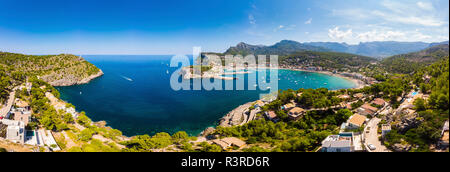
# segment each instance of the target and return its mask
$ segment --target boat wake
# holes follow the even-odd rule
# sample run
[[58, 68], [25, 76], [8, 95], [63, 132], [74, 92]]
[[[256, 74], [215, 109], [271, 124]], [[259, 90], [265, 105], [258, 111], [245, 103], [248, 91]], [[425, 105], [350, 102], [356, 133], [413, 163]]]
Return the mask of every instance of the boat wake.
[[131, 82], [134, 81], [132, 79], [124, 76], [121, 76], [122, 78]]

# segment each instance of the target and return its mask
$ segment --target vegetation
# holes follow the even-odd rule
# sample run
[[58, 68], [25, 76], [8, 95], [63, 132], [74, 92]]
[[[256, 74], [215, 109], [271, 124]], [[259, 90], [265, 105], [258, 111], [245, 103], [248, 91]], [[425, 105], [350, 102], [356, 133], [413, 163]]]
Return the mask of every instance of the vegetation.
[[8, 151], [4, 148], [0, 147], [0, 152], [6, 152]]
[[0, 52], [0, 78], [2, 75], [2, 69], [8, 71], [9, 77], [17, 81], [24, 81], [26, 77], [24, 76], [40, 76], [45, 82], [52, 83], [59, 80], [75, 81], [79, 81], [92, 75], [97, 74], [100, 70], [92, 64], [80, 57], [73, 55], [66, 54], [38, 56], [34, 55], [28, 55], [12, 53]]
[[424, 50], [423, 51], [406, 54], [398, 55], [393, 56], [382, 60], [381, 64], [385, 69], [387, 71], [391, 73], [395, 73], [408, 74], [413, 73], [419, 69], [427, 66], [435, 62], [439, 61], [448, 56], [449, 50], [449, 44], [444, 44], [442, 45], [437, 45]]
[[297, 97], [296, 102], [301, 105], [308, 108], [324, 108], [333, 106], [338, 105], [341, 101], [340, 99], [336, 97], [337, 92], [332, 92], [325, 88], [321, 88], [317, 89], [302, 89], [298, 90], [303, 94], [301, 96]]
[[245, 56], [250, 54], [259, 55], [286, 55], [298, 52], [305, 51], [329, 51], [325, 48], [319, 47], [303, 44], [294, 41], [284, 40], [271, 46], [267, 46], [251, 45], [243, 43], [239, 43], [237, 46], [229, 48], [224, 54], [239, 55]]
[[321, 67], [326, 70], [331, 71], [337, 70], [338, 71], [348, 71], [355, 72], [359, 70], [359, 69], [377, 61], [376, 59], [369, 57], [362, 56], [358, 55], [344, 53], [330, 52], [323, 52], [303, 51], [305, 52], [300, 52], [280, 57], [279, 62], [280, 60], [280, 65], [299, 66], [304, 66]]
[[[275, 123], [263, 119], [252, 121], [242, 126], [224, 127], [219, 126], [214, 133], [222, 137], [230, 137], [230, 136], [242, 138], [249, 144], [264, 143], [269, 143], [274, 147], [272, 151], [312, 151], [316, 149], [324, 138], [331, 134], [336, 134], [339, 129], [339, 125], [347, 120], [353, 114], [347, 109], [334, 112], [333, 110], [319, 111], [309, 111], [303, 118], [298, 121], [283, 121]], [[255, 147], [244, 150], [247, 151], [262, 151], [265, 149]]]
[[212, 67], [208, 65], [193, 65], [189, 67], [194, 71], [191, 72], [195, 73], [202, 74], [205, 72], [209, 71]]
[[[430, 151], [430, 145], [435, 143], [439, 140], [443, 124], [449, 119], [449, 60], [448, 57], [416, 72], [413, 78], [414, 85], [418, 85], [422, 92], [431, 94], [428, 100], [418, 99], [414, 102], [415, 107], [418, 113], [418, 118], [420, 118], [422, 122], [417, 126], [404, 131], [401, 131], [395, 128], [386, 135], [385, 144], [390, 147], [396, 144], [408, 144], [413, 146], [412, 151]], [[431, 76], [430, 80], [426, 79], [426, 76]]]
[[127, 148], [123, 151], [133, 152], [137, 151], [141, 152], [144, 151], [149, 152], [153, 150], [154, 149], [160, 149], [168, 147], [169, 145], [176, 144], [181, 147], [190, 147], [185, 144], [190, 139], [187, 134], [187, 133], [182, 131], [176, 133], [172, 136], [171, 136], [167, 133], [163, 132], [155, 134], [154, 136], [145, 135], [141, 135], [135, 136], [132, 140], [123, 142], [121, 144], [125, 145]]

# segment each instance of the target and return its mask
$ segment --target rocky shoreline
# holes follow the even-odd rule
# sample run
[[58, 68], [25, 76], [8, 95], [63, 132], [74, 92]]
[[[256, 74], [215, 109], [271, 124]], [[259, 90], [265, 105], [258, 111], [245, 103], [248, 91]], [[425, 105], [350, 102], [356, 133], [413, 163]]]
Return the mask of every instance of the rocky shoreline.
[[[91, 75], [88, 77], [81, 80], [72, 79], [62, 79], [54, 81], [47, 82], [53, 86], [65, 86], [80, 85], [89, 83], [90, 81], [103, 75], [105, 74], [103, 72], [100, 68], [99, 71], [97, 74]], [[45, 79], [44, 80], [45, 82]]]

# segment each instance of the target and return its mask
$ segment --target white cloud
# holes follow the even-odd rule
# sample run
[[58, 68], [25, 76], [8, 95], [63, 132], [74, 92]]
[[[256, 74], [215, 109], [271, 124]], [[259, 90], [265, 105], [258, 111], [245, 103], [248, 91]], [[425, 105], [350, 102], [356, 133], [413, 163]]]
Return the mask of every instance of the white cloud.
[[312, 22], [312, 18], [308, 19], [306, 22], [305, 20], [305, 24], [311, 24]]
[[373, 11], [372, 14], [381, 18], [387, 21], [400, 23], [403, 24], [408, 24], [426, 26], [433, 26], [431, 27], [441, 26], [445, 24], [445, 22], [438, 20], [435, 18], [427, 16], [422, 16], [418, 17], [418, 16], [395, 15], [386, 13], [379, 11]]
[[364, 20], [370, 17], [368, 15], [367, 13], [367, 10], [359, 9], [348, 9], [338, 10], [334, 9], [333, 8], [332, 13], [333, 16], [344, 17], [351, 20]]
[[373, 31], [370, 31], [358, 34], [357, 37], [361, 42], [380, 41], [399, 40], [397, 39], [403, 38], [406, 34], [402, 32], [398, 31], [388, 31], [382, 32], [384, 31], [371, 30]]
[[352, 29], [348, 29], [347, 31], [342, 31], [336, 26], [335, 28], [331, 29], [328, 30], [328, 35], [331, 39], [335, 39], [342, 40], [351, 38], [353, 34]]
[[351, 44], [356, 44], [360, 42], [386, 41], [393, 41], [414, 42], [418, 41], [429, 42], [436, 42], [448, 40], [448, 35], [435, 35], [428, 33], [423, 33], [421, 30], [423, 29], [401, 30], [397, 30], [390, 28], [377, 27], [367, 31], [363, 29], [357, 29], [357, 31], [353, 30], [356, 28], [349, 28], [348, 30], [342, 29], [338, 26], [331, 28], [328, 31], [329, 41], [342, 41]]
[[293, 30], [296, 28], [296, 25], [290, 25], [286, 26], [284, 25], [280, 25], [273, 29], [274, 33], [275, 32], [279, 31], [284, 30], [284, 31]]
[[430, 11], [434, 9], [433, 5], [431, 3], [427, 2], [418, 2], [416, 3], [418, 7], [425, 10], [429, 10]]
[[338, 17], [342, 17], [348, 20], [366, 22], [364, 23], [371, 22], [386, 22], [392, 25], [395, 24], [404, 24], [420, 26], [429, 27], [437, 27], [442, 26], [449, 23], [447, 18], [443, 18], [444, 14], [443, 15], [442, 11], [435, 10], [432, 3], [428, 2], [406, 3], [402, 3], [397, 1], [385, 0], [380, 2], [381, 8], [377, 8], [365, 9], [361, 8], [341, 9], [337, 10], [332, 8], [332, 15]]
[[419, 40], [427, 40], [432, 38], [432, 36], [423, 34], [421, 33], [417, 33], [414, 35], [412, 36]]
[[249, 23], [253, 25], [256, 24], [256, 21], [253, 15], [251, 14], [249, 14], [248, 17]]

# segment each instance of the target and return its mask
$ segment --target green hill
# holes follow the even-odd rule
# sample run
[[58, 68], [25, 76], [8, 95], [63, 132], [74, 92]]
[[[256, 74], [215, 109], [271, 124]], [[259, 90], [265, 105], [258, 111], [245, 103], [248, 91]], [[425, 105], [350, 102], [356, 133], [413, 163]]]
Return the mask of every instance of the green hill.
[[17, 80], [24, 79], [24, 76], [37, 76], [54, 86], [64, 86], [85, 83], [94, 78], [102, 74], [101, 70], [81, 57], [67, 54], [53, 55], [45, 55], [41, 56], [33, 55], [28, 55], [12, 53], [0, 52], [0, 66], [13, 78]]
[[444, 58], [448, 56], [449, 52], [449, 44], [443, 44], [441, 45], [437, 45], [418, 52], [392, 56], [388, 58], [382, 60], [381, 64], [385, 69], [387, 71], [393, 73], [397, 73], [408, 74], [413, 72], [420, 68], [427, 66]]
[[228, 54], [235, 55], [239, 54], [244, 56], [249, 54], [260, 55], [286, 55], [298, 52], [305, 51], [329, 51], [328, 49], [304, 44], [294, 41], [287, 40], [283, 40], [283, 41], [277, 43], [271, 46], [256, 45], [252, 45], [241, 42], [234, 47], [230, 47], [224, 54]]
[[369, 65], [371, 63], [377, 62], [377, 60], [373, 58], [369, 57], [351, 54], [346, 53], [328, 52], [320, 52], [306, 51], [304, 52], [300, 52], [280, 57], [280, 65], [297, 66], [308, 66], [321, 67], [330, 70], [337, 70], [342, 71], [346, 70], [355, 71], [362, 67]]

